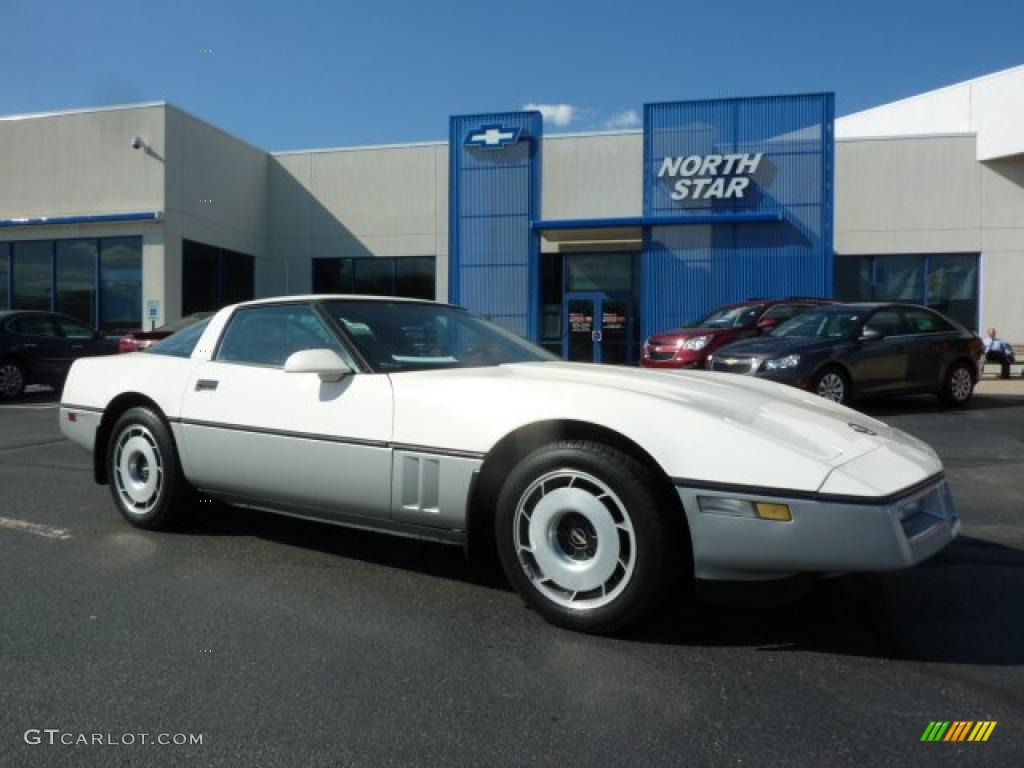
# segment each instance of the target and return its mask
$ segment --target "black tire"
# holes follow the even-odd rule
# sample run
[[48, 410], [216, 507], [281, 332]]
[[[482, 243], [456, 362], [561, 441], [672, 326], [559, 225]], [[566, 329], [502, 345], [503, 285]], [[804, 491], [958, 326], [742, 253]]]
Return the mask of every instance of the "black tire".
[[841, 405], [848, 405], [851, 400], [851, 383], [848, 375], [839, 366], [829, 365], [820, 370], [813, 378], [809, 389], [814, 394]]
[[8, 399], [16, 397], [22, 393], [25, 387], [25, 371], [23, 366], [17, 360], [9, 359], [0, 360], [0, 399]]
[[147, 407], [134, 407], [121, 414], [111, 431], [107, 447], [107, 476], [115, 504], [123, 516], [135, 527], [152, 530], [170, 529], [183, 521], [195, 498], [194, 492], [182, 473], [174, 441], [168, 426], [157, 412]]
[[967, 406], [972, 396], [976, 380], [972, 366], [962, 361], [953, 364], [947, 372], [939, 396], [940, 400], [949, 407], [958, 408], [963, 408]]
[[[692, 562], [682, 509], [667, 498], [652, 470], [627, 455], [605, 445], [590, 441], [561, 441], [533, 451], [513, 468], [500, 491], [496, 516], [496, 545], [504, 572], [526, 603], [554, 625], [589, 633], [611, 633], [640, 621], [658, 606], [679, 581], [683, 564]], [[565, 586], [569, 578], [587, 583]], [[571, 571], [582, 562], [588, 564], [582, 571]], [[532, 547], [520, 551], [516, 542]], [[609, 567], [613, 569], [606, 579], [602, 575]]]

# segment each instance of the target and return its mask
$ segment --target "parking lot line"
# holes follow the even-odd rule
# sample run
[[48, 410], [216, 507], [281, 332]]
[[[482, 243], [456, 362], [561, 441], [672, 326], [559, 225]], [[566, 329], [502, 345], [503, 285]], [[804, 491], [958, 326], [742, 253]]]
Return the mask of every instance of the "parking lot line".
[[0, 528], [4, 528], [23, 531], [46, 538], [62, 540], [73, 538], [70, 529], [58, 528], [36, 523], [5, 517], [0, 517]]

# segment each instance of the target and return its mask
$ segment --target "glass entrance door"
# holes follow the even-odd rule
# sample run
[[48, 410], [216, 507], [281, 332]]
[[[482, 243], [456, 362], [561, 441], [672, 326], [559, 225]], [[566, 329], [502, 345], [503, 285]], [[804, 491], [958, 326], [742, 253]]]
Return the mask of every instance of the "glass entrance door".
[[628, 364], [631, 359], [631, 338], [632, 302], [627, 298], [614, 297], [601, 293], [586, 293], [572, 292], [565, 295], [566, 333], [562, 355], [569, 361], [614, 364]]

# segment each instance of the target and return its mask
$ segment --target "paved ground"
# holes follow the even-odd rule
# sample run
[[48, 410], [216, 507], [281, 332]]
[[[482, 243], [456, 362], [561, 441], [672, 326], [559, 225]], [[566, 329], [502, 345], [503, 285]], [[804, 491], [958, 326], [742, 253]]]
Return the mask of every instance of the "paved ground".
[[[868, 411], [933, 443], [944, 457], [964, 521], [964, 537], [929, 564], [902, 574], [829, 580], [784, 603], [778, 595], [732, 594], [730, 605], [681, 607], [631, 636], [613, 639], [580, 636], [547, 626], [502, 584], [474, 574], [455, 550], [232, 510], [216, 510], [201, 526], [179, 534], [154, 534], [133, 530], [117, 516], [105, 488], [93, 486], [87, 457], [58, 437], [53, 407], [39, 393], [0, 410], [0, 765], [408, 765], [523, 766], [1020, 764], [1024, 730], [1024, 384], [985, 384], [971, 411], [943, 412], [927, 397], [872, 404]], [[49, 745], [25, 745], [26, 729], [58, 729], [69, 734], [202, 733], [202, 746]], [[930, 720], [998, 720], [989, 743], [923, 744], [918, 740]], [[24, 521], [46, 528], [12, 528]]]

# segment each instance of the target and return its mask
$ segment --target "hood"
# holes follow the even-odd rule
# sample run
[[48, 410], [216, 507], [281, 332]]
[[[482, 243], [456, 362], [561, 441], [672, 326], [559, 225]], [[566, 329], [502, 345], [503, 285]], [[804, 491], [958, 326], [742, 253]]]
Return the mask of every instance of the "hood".
[[[761, 379], [701, 371], [667, 371], [576, 363], [552, 362], [500, 366], [508, 375], [550, 382], [573, 382], [599, 387], [606, 392], [611, 402], [616, 402], [615, 392], [640, 394], [656, 398], [694, 412], [702, 418], [723, 421], [738, 431], [752, 433], [818, 461], [836, 466], [890, 443], [895, 431], [884, 423], [801, 390]], [[862, 429], [851, 427], [851, 422]]]
[[746, 357], [772, 358], [814, 349], [824, 349], [834, 345], [842, 339], [823, 339], [819, 337], [779, 337], [764, 336], [753, 339], [741, 340], [723, 347], [718, 351], [717, 355], [724, 356], [732, 355]]
[[749, 328], [686, 327], [654, 334], [649, 337], [650, 342], [656, 344], [670, 344], [675, 341], [682, 339], [706, 335], [714, 336], [733, 335], [750, 330]]

